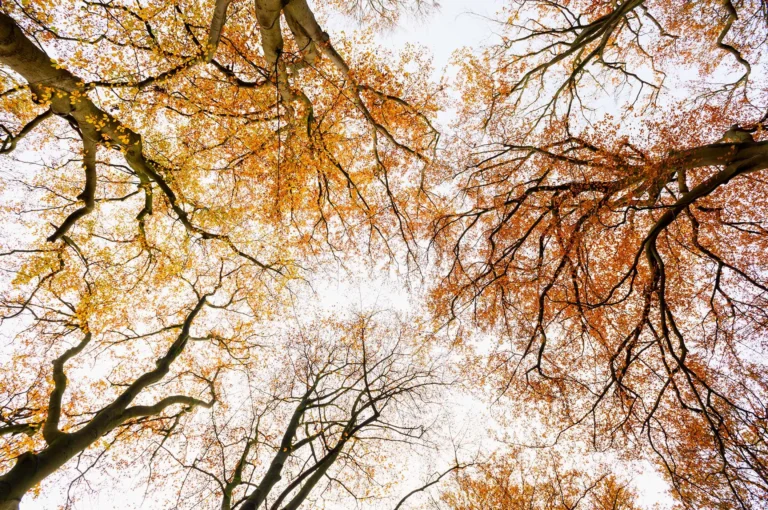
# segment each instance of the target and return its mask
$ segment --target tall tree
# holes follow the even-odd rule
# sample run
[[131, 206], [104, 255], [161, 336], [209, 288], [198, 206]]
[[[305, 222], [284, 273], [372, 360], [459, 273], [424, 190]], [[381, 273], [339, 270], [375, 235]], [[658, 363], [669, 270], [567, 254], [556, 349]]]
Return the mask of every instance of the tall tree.
[[455, 510], [476, 510], [496, 508], [515, 510], [553, 509], [564, 510], [590, 509], [601, 510], [635, 510], [640, 508], [638, 494], [620, 476], [598, 469], [584, 469], [580, 466], [565, 467], [561, 458], [554, 454], [548, 458], [540, 454], [532, 459], [526, 459], [521, 450], [511, 452], [499, 453], [473, 471], [463, 471], [457, 474], [454, 486], [447, 486], [441, 498], [446, 507]]
[[[262, 381], [251, 375], [252, 412], [241, 408], [231, 414], [214, 415], [209, 429], [197, 433], [203, 440], [205, 454], [190, 463], [175, 457], [187, 474], [177, 507], [187, 507], [186, 494], [192, 495], [189, 505], [199, 505], [201, 493], [223, 510], [264, 508], [295, 509], [324, 495], [331, 499], [334, 487], [343, 490], [336, 498], [342, 503], [345, 497], [355, 504], [369, 504], [391, 496], [377, 488], [386, 484], [392, 475], [384, 466], [403, 447], [430, 449], [430, 417], [437, 409], [437, 398], [451, 381], [450, 371], [436, 359], [423, 360], [423, 333], [401, 321], [391, 312], [378, 311], [374, 313], [353, 314], [348, 320], [326, 319], [288, 329], [277, 337], [269, 361], [274, 379], [264, 392]], [[165, 443], [168, 450], [180, 448], [171, 441]]]
[[[251, 358], [266, 320], [280, 311], [294, 278], [305, 278], [314, 260], [335, 259], [356, 248], [396, 260], [403, 245], [407, 262], [415, 261], [414, 218], [426, 196], [425, 172], [439, 137], [430, 120], [440, 102], [440, 88], [428, 81], [429, 64], [415, 51], [387, 64], [374, 58], [367, 35], [333, 44], [305, 0], [242, 2], [92, 2], [46, 1], [8, 2], [0, 6], [1, 115], [4, 193], [3, 219], [11, 225], [0, 255], [10, 276], [2, 296], [2, 323], [11, 338], [11, 358], [5, 361], [2, 401], [3, 470], [0, 492], [3, 507], [14, 508], [22, 496], [69, 461], [101, 448], [102, 453], [121, 437], [137, 441], [160, 434], [162, 444], [187, 421], [190, 409], [216, 404], [216, 377]], [[307, 481], [286, 504], [299, 505], [361, 429], [379, 423], [379, 413], [400, 395], [381, 386], [388, 375], [381, 372], [366, 390], [342, 387], [331, 399], [334, 408], [352, 392], [357, 395], [339, 432], [333, 423], [319, 437], [328, 451], [324, 461], [296, 483]], [[392, 385], [412, 394], [407, 384], [422, 377], [409, 371]], [[208, 311], [208, 333], [193, 336], [202, 310]], [[187, 395], [191, 381], [209, 389], [211, 398]], [[106, 373], [79, 375], [98, 358]], [[75, 372], [81, 389], [67, 391], [68, 374]], [[24, 158], [31, 150], [42, 156], [40, 165]], [[132, 404], [159, 392], [155, 403]], [[422, 176], [409, 182], [395, 177], [413, 173]], [[395, 3], [370, 4], [394, 12]]]
[[457, 176], [461, 192], [455, 211], [434, 222], [435, 243], [443, 254], [447, 277], [436, 293], [437, 312], [448, 318], [471, 316], [476, 324], [503, 333], [490, 363], [498, 391], [536, 406], [547, 401], [558, 414], [547, 421], [557, 430], [588, 429], [599, 449], [623, 439], [648, 449], [667, 473], [679, 497], [689, 506], [755, 507], [768, 496], [765, 413], [768, 390], [765, 361], [766, 293], [766, 185], [763, 173], [768, 166], [764, 41], [768, 34], [764, 2], [659, 2], [630, 1], [514, 2], [500, 23], [504, 37], [482, 55], [463, 54], [464, 99], [457, 152], [468, 162]]
[[[438, 138], [429, 118], [440, 103], [438, 86], [425, 86], [428, 68], [417, 53], [404, 54], [399, 63], [377, 65], [369, 51], [351, 44], [344, 59], [320, 27], [305, 1], [217, 4], [211, 7], [158, 2], [134, 11], [131, 3], [87, 2], [71, 17], [69, 2], [10, 4], [0, 20], [3, 34], [0, 61], [16, 74], [4, 77], [5, 138], [2, 151], [11, 152], [20, 139], [45, 126], [53, 115], [66, 120], [81, 140], [81, 176], [69, 175], [79, 169], [53, 165], [69, 179], [84, 179], [83, 191], [73, 201], [67, 191], [54, 185], [57, 227], [46, 238], [55, 242], [105, 201], [123, 199], [136, 207], [139, 233], [136, 242], [146, 243], [145, 225], [156, 212], [166, 212], [194, 238], [222, 243], [236, 254], [268, 269], [281, 270], [290, 254], [267, 255], [246, 250], [254, 230], [280, 230], [280, 252], [295, 247], [305, 252], [320, 243], [333, 253], [351, 247], [349, 240], [373, 241], [394, 257], [393, 236], [413, 247], [412, 215], [427, 184], [421, 178], [408, 185], [394, 177], [427, 165]], [[109, 165], [120, 167], [121, 182], [133, 184], [140, 193], [119, 197], [103, 187], [111, 181]], [[280, 28], [284, 16], [293, 38], [285, 41]], [[64, 57], [60, 63], [32, 38]], [[101, 147], [116, 150], [99, 157]], [[415, 65], [417, 73], [403, 71]]]
[[[137, 313], [136, 304], [120, 298], [109, 300], [103, 291], [97, 293], [88, 276], [78, 290], [67, 285], [67, 263], [74, 263], [59, 251], [57, 265], [34, 286], [28, 297], [3, 302], [3, 324], [27, 314], [34, 319], [16, 335], [14, 356], [4, 368], [0, 396], [2, 408], [0, 433], [9, 437], [2, 450], [3, 473], [0, 477], [0, 508], [16, 509], [22, 497], [65, 464], [102, 440], [116, 442], [121, 436], [151, 432], [197, 407], [210, 408], [216, 401], [216, 378], [227, 363], [201, 348], [196, 354], [188, 352], [201, 316], [208, 307], [220, 311], [239, 300], [237, 289], [225, 280], [234, 279], [236, 270], [197, 278], [197, 282], [187, 283], [183, 277], [160, 291], [185, 294], [186, 305], [179, 310], [169, 303], [164, 307], [156, 303], [158, 314]], [[95, 377], [81, 371], [86, 367], [79, 358], [91, 358], [103, 372]], [[143, 305], [150, 304], [159, 297], [142, 287]], [[146, 342], [144, 352], [136, 352], [137, 342]], [[230, 343], [229, 339], [216, 335], [217, 342]], [[79, 368], [71, 378], [72, 365]]]

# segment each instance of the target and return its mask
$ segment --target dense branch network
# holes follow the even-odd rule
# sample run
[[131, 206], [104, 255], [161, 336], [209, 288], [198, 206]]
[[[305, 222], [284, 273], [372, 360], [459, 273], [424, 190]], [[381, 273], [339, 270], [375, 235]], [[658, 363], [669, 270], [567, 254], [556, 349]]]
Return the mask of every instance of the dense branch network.
[[[768, 481], [765, 460], [765, 401], [768, 396], [761, 340], [766, 324], [765, 242], [763, 173], [768, 166], [764, 98], [752, 70], [764, 64], [752, 46], [765, 38], [765, 26], [748, 33], [750, 23], [764, 23], [764, 12], [749, 2], [702, 10], [696, 17], [721, 16], [710, 32], [693, 25], [685, 35], [680, 6], [628, 1], [606, 4], [591, 12], [578, 14], [579, 5], [554, 2], [522, 2], [520, 10], [536, 7], [552, 14], [517, 25], [512, 16], [507, 27], [513, 34], [465, 69], [468, 89], [491, 92], [468, 100], [463, 120], [479, 127], [478, 136], [464, 136], [468, 164], [455, 174], [461, 183], [457, 211], [443, 216], [433, 223], [433, 242], [443, 256], [447, 276], [437, 296], [437, 311], [452, 321], [468, 317], [483, 327], [498, 328], [510, 345], [500, 344], [489, 362], [499, 392], [532, 405], [540, 398], [551, 399], [558, 414], [551, 437], [537, 443], [556, 442], [584, 426], [593, 429], [592, 442], [598, 450], [627, 441], [647, 447], [670, 477], [677, 495], [686, 505], [729, 505], [747, 509], [765, 497]], [[667, 111], [659, 107], [659, 86], [638, 119], [635, 113], [636, 99], [622, 95], [620, 120], [595, 116], [600, 99], [584, 97], [589, 83], [603, 83], [605, 91], [621, 90], [622, 82], [602, 80], [588, 70], [598, 64], [642, 85], [649, 85], [625, 66], [633, 57], [651, 59], [654, 71], [663, 72], [670, 44], [683, 53], [704, 39], [733, 54], [741, 68], [736, 80], [681, 103]], [[705, 74], [714, 68], [689, 53], [686, 64]], [[636, 30], [643, 19], [651, 22], [656, 38]], [[565, 76], [565, 80], [545, 83], [545, 76]], [[693, 462], [688, 452], [701, 451]], [[541, 91], [531, 93], [536, 79]], [[740, 101], [731, 93], [742, 90]]]

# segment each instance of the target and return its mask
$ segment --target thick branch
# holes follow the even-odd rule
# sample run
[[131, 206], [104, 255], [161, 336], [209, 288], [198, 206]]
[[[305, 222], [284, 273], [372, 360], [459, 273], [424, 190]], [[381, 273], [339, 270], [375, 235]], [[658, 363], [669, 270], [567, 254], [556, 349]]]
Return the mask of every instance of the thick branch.
[[67, 350], [58, 358], [53, 362], [53, 376], [54, 386], [49, 398], [48, 414], [42, 428], [43, 436], [47, 443], [50, 444], [58, 438], [61, 434], [59, 427], [62, 399], [67, 386], [67, 378], [64, 370], [64, 366], [67, 361], [81, 352], [88, 344], [91, 340], [92, 336], [91, 332], [86, 332], [84, 338], [75, 346]]

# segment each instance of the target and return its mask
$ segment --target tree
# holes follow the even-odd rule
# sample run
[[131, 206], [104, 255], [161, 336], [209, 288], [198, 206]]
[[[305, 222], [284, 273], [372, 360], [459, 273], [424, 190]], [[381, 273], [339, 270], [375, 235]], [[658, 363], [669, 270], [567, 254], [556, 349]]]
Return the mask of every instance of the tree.
[[605, 510], [638, 510], [638, 496], [630, 486], [616, 475], [605, 472], [590, 473], [577, 467], [569, 469], [563, 467], [562, 459], [553, 454], [550, 458], [529, 460], [519, 451], [496, 455], [473, 472], [463, 471], [456, 476], [455, 487], [447, 488], [442, 495], [442, 500], [446, 507], [455, 510], [476, 510], [497, 508], [514, 509], [552, 509], [575, 510], [581, 508]]
[[[185, 354], [180, 373], [202, 378], [214, 396], [214, 376], [252, 355], [253, 322], [277, 311], [282, 292], [316, 257], [340, 259], [339, 254], [357, 247], [397, 255], [394, 243], [403, 242], [413, 258], [413, 213], [424, 196], [426, 182], [389, 183], [398, 174], [425, 165], [438, 137], [429, 119], [441, 99], [438, 88], [424, 79], [429, 67], [421, 62], [416, 73], [400, 72], [421, 58], [415, 52], [390, 65], [377, 65], [368, 51], [352, 44], [337, 51], [305, 1], [251, 3], [220, 1], [211, 4], [83, 2], [74, 13], [70, 1], [5, 3], [0, 14], [0, 63], [3, 67], [2, 153], [11, 157], [32, 147], [55, 160], [30, 173], [28, 164], [4, 181], [18, 200], [3, 213], [24, 237], [4, 239], [3, 261], [17, 273], [3, 300], [3, 324], [18, 323], [2, 411], [3, 437], [9, 442], [2, 459], [9, 468], [2, 478], [2, 501], [11, 507], [39, 481], [107, 436], [141, 436], [143, 427], [166, 438], [186, 413], [166, 411], [213, 405], [214, 400], [201, 400], [180, 394], [164, 397], [155, 404], [129, 407], [138, 395], [167, 376], [171, 363], [186, 350], [193, 321], [201, 309], [213, 306], [216, 317], [227, 316], [228, 337], [215, 329], [198, 338], [216, 350], [202, 372]], [[110, 361], [119, 360], [120, 382], [88, 381], [90, 385], [127, 388], [110, 399], [84, 399], [77, 404], [62, 402], [70, 366], [98, 347]], [[128, 369], [124, 348], [133, 350], [148, 339], [164, 338], [177, 328], [181, 331], [150, 371], [137, 362]], [[179, 276], [195, 290], [216, 272], [230, 284], [229, 301], [212, 305], [202, 290], [193, 303], [179, 296]], [[50, 389], [37, 388], [49, 371], [30, 368], [32, 358], [53, 368], [54, 380]], [[63, 406], [89, 420], [60, 424]], [[172, 322], [181, 310], [192, 310], [184, 321]], [[284, 39], [280, 25], [284, 18], [291, 37]], [[350, 411], [353, 420], [370, 407]], [[183, 377], [179, 374], [163, 384], [168, 387]], [[157, 309], [156, 317], [135, 313]]]
[[[306, 278], [311, 264], [357, 249], [385, 253], [394, 261], [404, 244], [408, 263], [416, 260], [412, 218], [426, 197], [425, 168], [438, 138], [430, 120], [441, 100], [440, 88], [426, 79], [430, 66], [415, 52], [379, 66], [362, 35], [360, 44], [350, 39], [337, 48], [321, 28], [306, 1], [215, 2], [208, 5], [180, 2], [81, 2], [73, 13], [71, 1], [39, 2], [5, 3], [0, 11], [0, 36], [2, 153], [12, 168], [4, 167], [4, 220], [14, 227], [3, 241], [2, 260], [12, 275], [2, 297], [2, 322], [13, 341], [2, 393], [3, 474], [0, 481], [2, 507], [15, 508], [22, 496], [72, 459], [88, 461], [92, 451], [102, 449], [76, 483], [112, 448], [159, 439], [162, 446], [190, 420], [190, 410], [217, 404], [216, 380], [253, 357], [261, 331], [294, 291], [292, 281]], [[422, 375], [415, 369], [382, 389], [387, 373], [377, 375], [376, 390], [342, 387], [332, 398], [334, 407], [350, 404], [345, 429], [330, 422], [328, 430], [306, 442], [315, 454], [327, 447], [326, 458], [296, 482], [310, 481], [286, 504], [299, 505], [361, 430], [379, 424], [379, 406], [386, 409]], [[29, 149], [52, 159], [36, 168], [23, 155]], [[208, 333], [192, 336], [202, 310], [207, 311]], [[96, 376], [81, 373], [97, 360], [112, 371]], [[66, 398], [68, 374], [74, 373], [82, 388]], [[187, 395], [196, 385], [208, 389], [210, 399]], [[393, 178], [415, 172], [423, 177], [410, 183]], [[132, 405], [157, 393], [157, 401]], [[396, 4], [370, 4], [392, 11]], [[362, 370], [351, 361], [347, 370]]]
[[[323, 242], [334, 252], [348, 247], [349, 238], [372, 237], [389, 249], [393, 234], [412, 244], [411, 204], [425, 184], [390, 186], [391, 175], [425, 165], [438, 136], [427, 117], [440, 103], [438, 87], [414, 87], [424, 82], [428, 67], [413, 53], [392, 68], [377, 66], [363, 52], [354, 73], [323, 32], [304, 1], [282, 4], [276, 0], [234, 10], [224, 26], [229, 1], [216, 3], [211, 24], [201, 22], [211, 11], [163, 2], [135, 11], [128, 5], [86, 2], [73, 19], [53, 15], [70, 8], [69, 2], [12, 7], [22, 19], [2, 15], [2, 62], [17, 74], [4, 80], [12, 85], [2, 94], [14, 128], [5, 127], [4, 153], [13, 150], [17, 143], [53, 115], [67, 120], [80, 138], [85, 186], [74, 202], [58, 188], [57, 207], [71, 209], [47, 240], [56, 241], [105, 200], [136, 200], [143, 195], [137, 218], [139, 234], [136, 241], [146, 244], [145, 224], [160, 205], [194, 238], [221, 242], [236, 254], [273, 271], [282, 269], [285, 260], [267, 261], [241, 248], [238, 232], [250, 243], [250, 232], [266, 229], [292, 229], [282, 233], [280, 244], [285, 251], [292, 236], [300, 248]], [[103, 187], [111, 166], [120, 168], [121, 182], [139, 187], [136, 195], [96, 197], [100, 182]], [[54, 62], [42, 47], [36, 46], [25, 32], [71, 57], [61, 63]], [[281, 12], [295, 37], [286, 48], [280, 29]], [[111, 152], [104, 162], [97, 157], [100, 147], [118, 150], [120, 157]], [[251, 33], [254, 19], [261, 24], [251, 40], [233, 34]], [[406, 73], [397, 68], [418, 62], [419, 73]], [[121, 65], [114, 54], [125, 56]]]
[[[1, 462], [15, 461], [0, 477], [0, 508], [16, 508], [24, 495], [66, 463], [109, 435], [113, 443], [128, 433], [139, 434], [175, 420], [196, 407], [210, 408], [216, 401], [215, 381], [224, 363], [196, 362], [187, 351], [197, 322], [207, 307], [224, 308], [235, 299], [236, 291], [219, 303], [221, 289], [236, 271], [223, 272], [189, 284], [193, 295], [187, 306], [152, 317], [142, 317], [133, 308], [134, 321], [126, 320], [125, 309], [110, 309], [108, 313], [100, 313], [99, 307], [113, 305], [95, 292], [87, 276], [81, 289], [66, 288], [67, 259], [62, 252], [56, 254], [59, 263], [25, 300], [14, 299], [3, 303], [5, 322], [26, 312], [35, 318], [30, 326], [17, 333], [15, 358], [4, 372], [2, 398], [2, 435], [17, 435], [22, 432], [30, 437], [5, 443]], [[103, 380], [81, 375], [84, 386], [65, 399], [69, 383], [69, 366], [89, 350], [92, 356], [101, 357], [103, 367], [116, 358], [117, 363]], [[119, 353], [121, 344], [141, 341], [151, 342], [143, 357], [130, 352]], [[146, 404], [134, 403], [158, 392], [151, 389], [162, 382], [164, 387], [159, 397]], [[140, 335], [135, 331], [152, 326], [152, 321], [163, 325]], [[98, 392], [100, 398], [86, 398], [88, 386]], [[184, 360], [184, 370], [171, 370], [180, 357]], [[193, 395], [211, 394], [206, 399], [188, 394], [196, 386], [200, 387]], [[50, 369], [41, 363], [50, 356], [54, 353]], [[147, 357], [154, 358], [154, 367], [146, 368]], [[29, 365], [37, 367], [37, 373], [29, 374]], [[217, 341], [230, 343], [228, 339], [216, 336]], [[197, 286], [207, 286], [206, 291], [199, 291]]]
[[[419, 331], [401, 322], [390, 312], [380, 312], [355, 314], [347, 321], [325, 319], [286, 331], [288, 339], [277, 339], [275, 344], [283, 353], [275, 352], [269, 358], [274, 371], [268, 394], [256, 384], [250, 391], [255, 405], [251, 413], [239, 408], [234, 414], [217, 416], [213, 413], [209, 429], [198, 433], [204, 440], [204, 455], [189, 463], [176, 459], [185, 469], [185, 486], [177, 506], [186, 507], [185, 493], [192, 495], [188, 504], [199, 505], [201, 493], [219, 501], [222, 509], [295, 508], [312, 499], [312, 493], [328, 494], [334, 486], [342, 488], [344, 495], [361, 505], [391, 496], [376, 488], [387, 483], [387, 470], [381, 467], [402, 447], [430, 448], [427, 412], [436, 406], [440, 392], [449, 382], [449, 374], [437, 358], [420, 363]], [[164, 447], [170, 451], [183, 448], [169, 440]]]
[[517, 2], [504, 14], [502, 40], [480, 56], [464, 54], [460, 152], [466, 157], [456, 209], [434, 222], [434, 243], [442, 254], [447, 276], [435, 294], [436, 311], [447, 318], [469, 317], [482, 328], [500, 332], [503, 338], [489, 362], [498, 392], [558, 414], [546, 420], [557, 430], [588, 429], [598, 449], [626, 441], [649, 450], [666, 473], [681, 500], [693, 507], [757, 507], [768, 495], [765, 414], [767, 392], [765, 363], [766, 289], [765, 170], [768, 166], [765, 83], [757, 69], [764, 67], [763, 43], [767, 34], [765, 5], [758, 2]]

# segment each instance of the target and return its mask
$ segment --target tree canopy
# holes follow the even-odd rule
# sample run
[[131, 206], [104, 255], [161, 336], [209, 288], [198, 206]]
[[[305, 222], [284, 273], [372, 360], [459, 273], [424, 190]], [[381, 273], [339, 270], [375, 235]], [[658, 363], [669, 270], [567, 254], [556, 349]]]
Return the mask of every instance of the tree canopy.
[[[406, 19], [439, 16], [440, 4], [425, 0], [4, 0], [0, 5], [0, 343], [0, 510], [32, 507], [38, 500], [65, 508], [92, 508], [96, 499], [120, 507], [294, 510], [298, 508], [529, 508], [761, 508], [768, 497], [768, 90], [768, 5], [762, 0], [501, 0], [486, 43], [457, 50], [448, 69], [433, 69], [429, 47], [386, 48], [378, 38]], [[663, 487], [655, 499], [639, 480], [650, 477]], [[329, 29], [340, 16], [351, 31]]]

